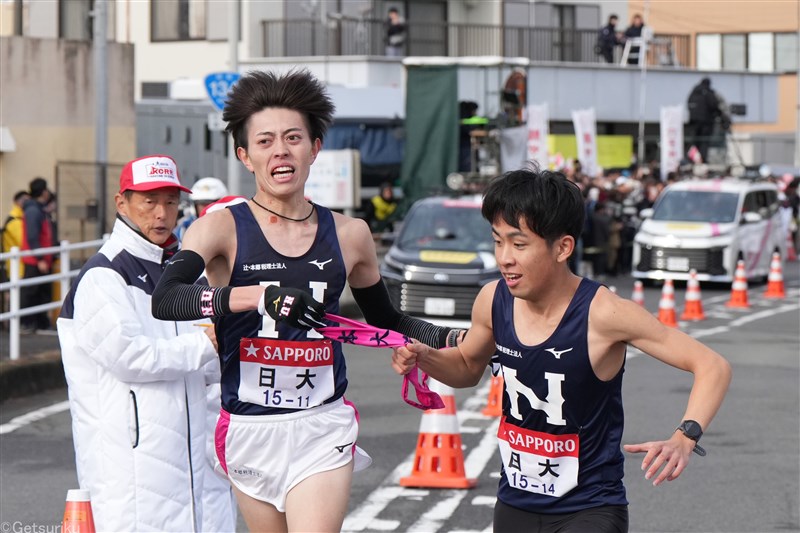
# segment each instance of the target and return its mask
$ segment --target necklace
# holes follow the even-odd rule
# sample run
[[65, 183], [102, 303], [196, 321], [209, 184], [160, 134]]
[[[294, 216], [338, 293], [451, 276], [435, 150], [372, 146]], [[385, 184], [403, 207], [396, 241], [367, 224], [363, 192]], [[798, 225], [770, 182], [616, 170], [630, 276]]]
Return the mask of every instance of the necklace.
[[314, 203], [310, 201], [307, 203], [311, 204], [312, 208], [308, 215], [302, 218], [293, 218], [283, 215], [268, 208], [262, 205], [255, 200], [252, 196], [250, 200], [254, 203], [254, 204], [270, 213], [279, 217], [286, 220], [294, 222], [303, 222], [309, 219], [315, 211], [316, 207]]

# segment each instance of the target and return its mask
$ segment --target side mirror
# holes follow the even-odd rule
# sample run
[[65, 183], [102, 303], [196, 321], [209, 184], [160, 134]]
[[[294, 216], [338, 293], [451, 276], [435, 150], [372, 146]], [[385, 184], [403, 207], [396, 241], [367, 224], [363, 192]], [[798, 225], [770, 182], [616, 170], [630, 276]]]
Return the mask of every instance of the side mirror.
[[654, 213], [654, 209], [652, 208], [645, 208], [640, 211], [639, 216], [642, 219], [647, 219], [652, 218], [652, 217]]
[[742, 218], [742, 224], [749, 223], [754, 223], [762, 221], [763, 217], [757, 212], [744, 212]]

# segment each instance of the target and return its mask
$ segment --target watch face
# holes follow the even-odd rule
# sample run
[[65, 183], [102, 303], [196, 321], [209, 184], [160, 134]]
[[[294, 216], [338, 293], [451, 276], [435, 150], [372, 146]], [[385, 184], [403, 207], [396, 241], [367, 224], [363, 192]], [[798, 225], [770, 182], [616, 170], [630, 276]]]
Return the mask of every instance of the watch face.
[[681, 424], [680, 428], [684, 433], [688, 437], [694, 440], [698, 440], [702, 435], [702, 430], [700, 426], [697, 422], [689, 420], [690, 421], [685, 421]]

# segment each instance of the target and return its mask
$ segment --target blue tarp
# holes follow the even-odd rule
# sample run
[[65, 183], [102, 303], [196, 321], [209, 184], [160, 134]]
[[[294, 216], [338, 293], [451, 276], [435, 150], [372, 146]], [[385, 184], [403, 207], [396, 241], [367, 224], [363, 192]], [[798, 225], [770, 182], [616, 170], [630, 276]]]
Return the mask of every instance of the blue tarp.
[[393, 124], [377, 125], [358, 123], [337, 123], [330, 127], [325, 137], [324, 144], [324, 149], [356, 149], [360, 151], [361, 164], [366, 165], [397, 165], [402, 164], [405, 141], [401, 133], [402, 129]]

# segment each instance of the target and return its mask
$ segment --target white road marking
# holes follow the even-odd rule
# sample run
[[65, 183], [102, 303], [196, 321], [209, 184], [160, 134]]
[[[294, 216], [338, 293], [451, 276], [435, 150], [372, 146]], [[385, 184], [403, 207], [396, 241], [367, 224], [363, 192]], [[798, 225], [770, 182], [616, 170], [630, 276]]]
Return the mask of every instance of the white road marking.
[[0, 434], [6, 434], [14, 431], [34, 422], [41, 420], [49, 416], [69, 409], [69, 401], [63, 401], [58, 403], [32, 411], [23, 415], [16, 417], [4, 424], [0, 425]]

